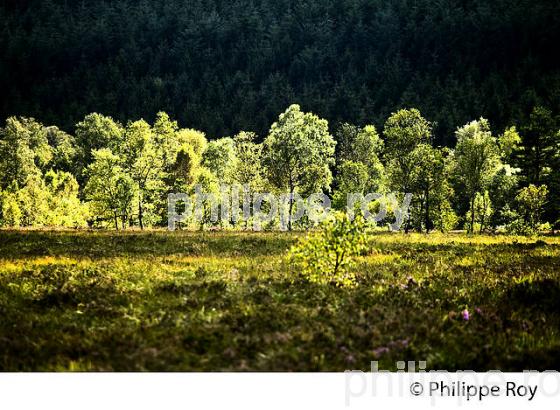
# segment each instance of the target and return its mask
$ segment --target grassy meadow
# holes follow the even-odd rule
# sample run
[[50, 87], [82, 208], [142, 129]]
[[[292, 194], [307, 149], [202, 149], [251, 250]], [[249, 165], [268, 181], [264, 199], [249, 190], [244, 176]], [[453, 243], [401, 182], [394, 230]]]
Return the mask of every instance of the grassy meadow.
[[368, 249], [355, 266], [359, 286], [346, 288], [306, 283], [287, 263], [286, 252], [302, 233], [185, 232], [5, 231], [0, 231], [0, 371], [318, 371], [369, 370], [371, 360], [379, 360], [381, 369], [395, 369], [398, 360], [426, 360], [429, 369], [516, 370], [560, 370], [560, 237], [531, 238], [495, 236], [395, 234], [383, 233], [368, 236]]

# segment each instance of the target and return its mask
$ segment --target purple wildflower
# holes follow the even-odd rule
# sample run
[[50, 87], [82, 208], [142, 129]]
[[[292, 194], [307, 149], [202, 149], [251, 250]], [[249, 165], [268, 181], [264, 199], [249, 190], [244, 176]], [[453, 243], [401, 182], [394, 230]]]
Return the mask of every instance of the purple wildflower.
[[466, 309], [462, 311], [462, 316], [463, 320], [468, 321], [470, 318], [469, 311]]
[[387, 347], [380, 347], [376, 349], [374, 349], [373, 353], [375, 358], [379, 358], [390, 351], [389, 350]]
[[352, 364], [354, 364], [356, 360], [355, 361], [355, 357], [351, 354], [347, 355], [345, 359], [347, 363]]

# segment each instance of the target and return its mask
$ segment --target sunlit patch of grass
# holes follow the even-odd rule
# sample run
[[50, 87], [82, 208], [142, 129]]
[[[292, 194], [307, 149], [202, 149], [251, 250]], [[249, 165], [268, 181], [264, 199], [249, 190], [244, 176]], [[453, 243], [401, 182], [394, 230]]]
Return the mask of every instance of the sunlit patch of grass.
[[7, 260], [0, 259], [1, 275], [1, 272], [15, 272], [32, 269], [38, 269], [44, 266], [51, 266], [55, 265], [60, 266], [70, 266], [78, 264], [78, 260], [74, 258], [47, 256], [43, 256], [39, 257], [35, 257], [22, 259], [5, 259]]
[[400, 258], [400, 256], [396, 254], [373, 254], [363, 258], [368, 264], [375, 265], [381, 265], [390, 263], [394, 262]]

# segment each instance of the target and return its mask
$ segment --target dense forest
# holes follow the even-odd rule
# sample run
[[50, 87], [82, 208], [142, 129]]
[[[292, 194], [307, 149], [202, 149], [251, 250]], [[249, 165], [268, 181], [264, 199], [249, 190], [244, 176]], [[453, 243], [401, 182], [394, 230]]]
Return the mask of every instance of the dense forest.
[[242, 130], [252, 131], [264, 138], [276, 116], [294, 101], [332, 123], [347, 122], [361, 126], [372, 124], [380, 127], [393, 111], [406, 107], [416, 107], [435, 123], [433, 132], [437, 143], [453, 147], [457, 127], [483, 115], [496, 129], [504, 130], [506, 126], [525, 126], [535, 105], [558, 114], [560, 106], [560, 80], [558, 46], [560, 35], [560, 2], [553, 0], [151, 0], [69, 1], [65, 0], [0, 0], [0, 119], [15, 115], [33, 117], [46, 124], [56, 124], [72, 134], [75, 124], [90, 112], [101, 112], [123, 123], [130, 119], [144, 118], [151, 122], [162, 109], [178, 120], [180, 125], [200, 129], [211, 138], [233, 135]]
[[[560, 223], [558, 204], [560, 189], [560, 128], [551, 111], [540, 106], [533, 107], [528, 124], [519, 131], [514, 125], [496, 133], [487, 119], [481, 118], [459, 127], [455, 133], [456, 144], [451, 148], [436, 145], [433, 131], [435, 125], [415, 109], [402, 109], [391, 114], [379, 132], [374, 125], [358, 126], [346, 123], [333, 127], [324, 119], [293, 104], [280, 114], [261, 143], [254, 132], [241, 131], [234, 136], [208, 140], [202, 131], [180, 127], [167, 113], [161, 111], [152, 125], [142, 119], [122, 124], [110, 117], [95, 113], [89, 114], [76, 125], [74, 135], [27, 117], [9, 117], [0, 131], [0, 227], [109, 227], [118, 229], [166, 226], [176, 204], [168, 205], [169, 195], [181, 194], [198, 204], [196, 211], [181, 221], [181, 226], [197, 229], [250, 229], [250, 222], [260, 224], [265, 212], [254, 212], [246, 219], [237, 219], [230, 210], [239, 209], [249, 194], [253, 209], [258, 208], [255, 194], [266, 193], [277, 199], [286, 194], [308, 196], [314, 193], [326, 193], [334, 209], [354, 213], [384, 213], [378, 220], [368, 219], [374, 226], [390, 227], [392, 220], [400, 217], [406, 231], [415, 229], [421, 232], [443, 231], [463, 228], [470, 232], [502, 231], [518, 234], [532, 234], [557, 228]], [[269, 198], [265, 229], [292, 229], [292, 218], [296, 229], [311, 229], [318, 224], [306, 210], [304, 219], [292, 217], [306, 205], [289, 198], [273, 206]], [[410, 206], [398, 206], [407, 199], [405, 194], [412, 194]]]
[[[195, 185], [216, 193], [220, 184], [249, 185], [253, 192], [328, 193], [336, 209], [345, 209], [348, 193], [413, 193], [413, 199], [405, 228], [423, 231], [464, 228], [470, 231], [505, 230], [524, 234], [558, 226], [560, 186], [560, 62], [557, 51], [560, 34], [560, 5], [557, 1], [409, 0], [318, 0], [98, 1], [1, 1], [0, 5], [0, 118], [7, 120], [0, 130], [0, 226], [108, 226], [117, 228], [163, 226], [167, 217], [167, 194], [178, 191], [193, 194]], [[236, 223], [219, 220], [222, 228]]]

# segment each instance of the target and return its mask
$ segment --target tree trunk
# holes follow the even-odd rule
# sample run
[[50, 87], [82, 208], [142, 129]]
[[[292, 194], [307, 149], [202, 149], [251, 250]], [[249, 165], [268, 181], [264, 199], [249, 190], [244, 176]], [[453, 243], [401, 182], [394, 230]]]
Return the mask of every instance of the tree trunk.
[[288, 223], [288, 230], [291, 231], [292, 231], [292, 219], [293, 203], [293, 199], [294, 189], [292, 181], [291, 180], [289, 185], [290, 191], [289, 206]]
[[[408, 234], [410, 230], [411, 220], [411, 212], [410, 207], [409, 207], [406, 220], [405, 223], [405, 234]], [[403, 188], [404, 195], [406, 196], [406, 193], [410, 191], [409, 190], [405, 185]]]
[[474, 229], [475, 217], [474, 208], [475, 196], [474, 194], [471, 198], [471, 225], [469, 231], [469, 233], [474, 233]]
[[139, 207], [138, 212], [139, 210], [139, 214], [138, 216], [140, 229], [142, 230], [144, 229], [143, 220], [143, 213], [142, 200], [142, 196], [143, 195], [139, 194]]
[[405, 234], [408, 234], [410, 229], [410, 211], [407, 216], [407, 221], [405, 223]]
[[114, 217], [115, 229], [118, 231], [119, 230], [118, 225], [118, 216], [117, 212], [114, 212]]
[[536, 147], [536, 161], [535, 183], [536, 185], [540, 185], [540, 181], [541, 175], [540, 171], [541, 165], [541, 157], [540, 140]]
[[484, 230], [486, 222], [486, 213], [487, 205], [485, 199], [485, 197], [483, 197], [483, 210], [481, 218], [481, 224], [479, 233], [482, 234]]
[[425, 195], [425, 202], [426, 200], [425, 209], [425, 223], [426, 233], [428, 234], [430, 229], [429, 224], [429, 194], [428, 190], [426, 190]]

